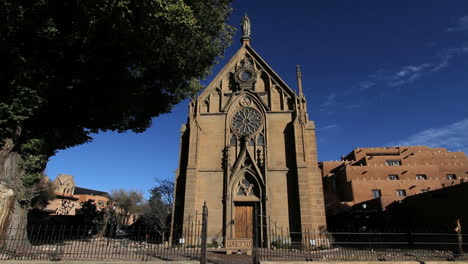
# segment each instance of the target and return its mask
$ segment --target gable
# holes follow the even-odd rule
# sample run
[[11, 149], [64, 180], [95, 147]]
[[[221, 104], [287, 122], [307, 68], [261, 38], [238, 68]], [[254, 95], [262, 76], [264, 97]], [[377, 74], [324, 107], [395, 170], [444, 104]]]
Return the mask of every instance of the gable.
[[70, 185], [75, 186], [74, 177], [71, 175], [63, 174], [59, 174], [55, 180], [53, 182], [54, 184], [63, 185]]
[[235, 96], [239, 95], [242, 91], [249, 91], [263, 106], [268, 111], [276, 111], [293, 110], [297, 99], [297, 95], [265, 61], [250, 45], [243, 45], [214, 78], [213, 80], [198, 97], [197, 112], [204, 113], [211, 113], [224, 112], [228, 109], [227, 105], [231, 103]]

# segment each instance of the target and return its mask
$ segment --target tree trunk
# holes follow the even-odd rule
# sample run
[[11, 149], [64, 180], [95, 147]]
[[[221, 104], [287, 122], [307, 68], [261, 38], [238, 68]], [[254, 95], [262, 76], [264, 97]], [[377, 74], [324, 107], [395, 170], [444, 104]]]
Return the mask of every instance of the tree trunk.
[[22, 189], [21, 177], [25, 174], [21, 167], [22, 160], [19, 154], [12, 151], [13, 147], [13, 144], [11, 140], [6, 140], [4, 145], [0, 150], [0, 248], [12, 252], [16, 252], [26, 250], [31, 246], [27, 237], [27, 208], [22, 207], [19, 203], [17, 197], [17, 192]]

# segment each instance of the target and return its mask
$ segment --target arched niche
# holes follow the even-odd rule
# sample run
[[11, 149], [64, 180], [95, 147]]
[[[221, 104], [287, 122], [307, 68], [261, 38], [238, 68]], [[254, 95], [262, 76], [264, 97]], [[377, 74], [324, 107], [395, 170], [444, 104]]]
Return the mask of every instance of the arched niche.
[[202, 111], [200, 112], [205, 113], [209, 113], [210, 111], [210, 102], [208, 100], [204, 100], [202, 106]]
[[255, 91], [259, 92], [263, 92], [271, 90], [270, 89], [270, 81], [268, 75], [264, 72], [262, 72], [255, 85]]
[[237, 184], [233, 186], [234, 188], [233, 193], [234, 197], [234, 201], [253, 200], [260, 200], [261, 194], [260, 187], [254, 176], [253, 177], [250, 173], [246, 172], [237, 182]]

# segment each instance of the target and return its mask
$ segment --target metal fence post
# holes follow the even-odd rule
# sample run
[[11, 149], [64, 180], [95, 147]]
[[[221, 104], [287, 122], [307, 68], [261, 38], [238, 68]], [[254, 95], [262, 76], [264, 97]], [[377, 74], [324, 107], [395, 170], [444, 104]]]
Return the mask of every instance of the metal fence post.
[[253, 264], [257, 264], [259, 259], [258, 253], [259, 248], [261, 245], [259, 244], [260, 240], [259, 235], [258, 237], [259, 229], [259, 218], [261, 217], [259, 213], [258, 207], [260, 206], [256, 205], [254, 207], [253, 232], [254, 230], [253, 239], [252, 258]]
[[207, 234], [208, 214], [208, 209], [206, 205], [206, 200], [202, 208], [202, 233], [201, 256], [200, 263], [202, 264], [206, 264], [207, 246]]

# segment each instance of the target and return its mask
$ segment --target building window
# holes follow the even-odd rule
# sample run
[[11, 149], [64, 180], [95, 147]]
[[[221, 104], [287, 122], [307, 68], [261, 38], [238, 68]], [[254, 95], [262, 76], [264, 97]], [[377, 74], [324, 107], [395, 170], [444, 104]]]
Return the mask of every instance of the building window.
[[455, 174], [448, 174], [446, 175], [448, 180], [453, 180], [457, 179], [457, 178]]
[[417, 174], [416, 177], [417, 180], [427, 180], [427, 176], [424, 174]]
[[406, 191], [403, 189], [397, 189], [396, 192], [398, 197], [405, 197], [406, 195]]
[[397, 175], [388, 175], [388, 179], [391, 180], [399, 180], [399, 176]]
[[429, 191], [429, 189], [421, 189], [421, 193], [424, 193]]
[[386, 165], [389, 166], [401, 166], [401, 160], [386, 160]]
[[380, 189], [373, 189], [372, 192], [372, 197], [374, 198], [378, 198], [382, 196], [381, 191]]
[[262, 146], [264, 145], [264, 137], [261, 133], [257, 138], [257, 145]]

